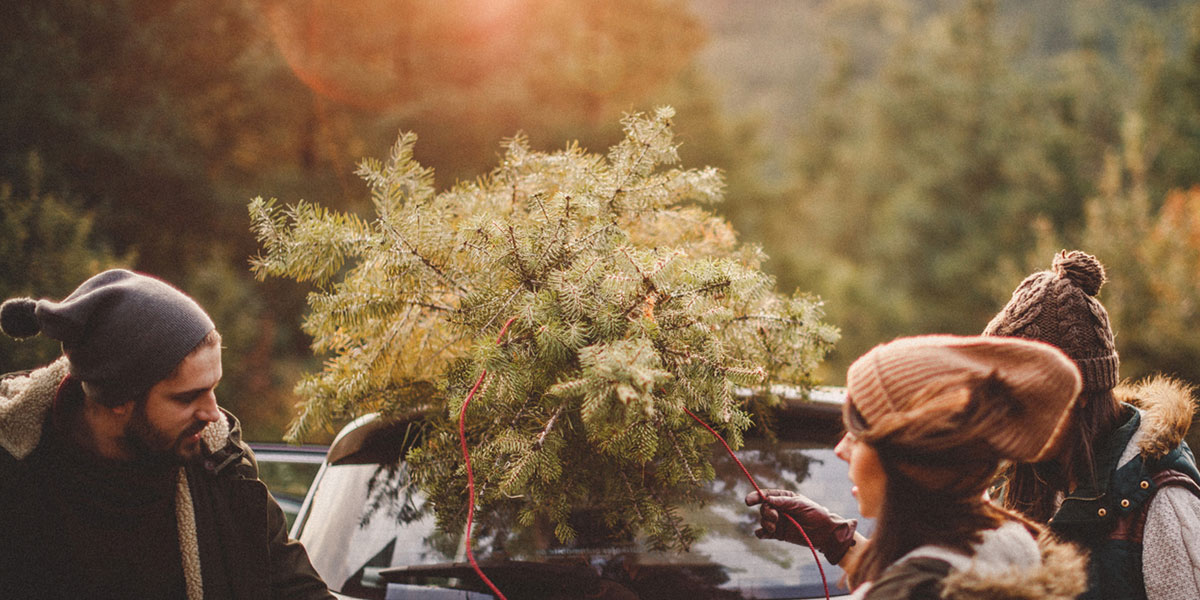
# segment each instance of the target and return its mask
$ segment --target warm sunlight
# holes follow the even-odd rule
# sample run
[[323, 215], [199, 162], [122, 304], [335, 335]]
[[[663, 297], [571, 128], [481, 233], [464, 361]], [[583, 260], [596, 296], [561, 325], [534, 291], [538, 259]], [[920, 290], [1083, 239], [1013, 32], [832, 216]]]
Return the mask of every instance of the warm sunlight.
[[341, 103], [365, 109], [383, 109], [409, 99], [434, 96], [427, 92], [446, 86], [469, 89], [515, 60], [522, 21], [528, 21], [529, 3], [524, 0], [453, 0], [434, 2], [403, 0], [310, 0], [303, 2], [266, 2], [263, 7], [271, 33], [282, 55], [297, 76], [318, 94]]

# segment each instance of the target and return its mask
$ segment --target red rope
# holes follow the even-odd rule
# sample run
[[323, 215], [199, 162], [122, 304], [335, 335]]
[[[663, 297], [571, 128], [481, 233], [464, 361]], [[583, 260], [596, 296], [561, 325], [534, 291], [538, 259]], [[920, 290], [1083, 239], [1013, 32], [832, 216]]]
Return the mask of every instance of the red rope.
[[[710, 432], [724, 447], [730, 456], [741, 470], [765, 503], [767, 498], [752, 476], [721, 435], [714, 429], [685, 407], [683, 407], [684, 412]], [[805, 531], [793, 517], [789, 514], [781, 512], [801, 533], [811, 551], [820, 573], [826, 599], [830, 598], [826, 576], [814, 546]]]
[[[465, 432], [465, 416], [467, 408], [487, 374], [488, 370], [484, 369], [465, 399], [460, 411], [459, 422], [460, 441], [467, 474], [469, 498], [468, 509], [465, 532], [465, 546], [468, 559], [471, 565], [481, 579], [500, 600], [507, 600], [505, 596], [483, 572], [477, 562], [472, 549], [471, 534], [476, 496], [470, 459]], [[510, 318], [501, 329], [496, 342], [499, 345], [508, 329], [516, 318]]]

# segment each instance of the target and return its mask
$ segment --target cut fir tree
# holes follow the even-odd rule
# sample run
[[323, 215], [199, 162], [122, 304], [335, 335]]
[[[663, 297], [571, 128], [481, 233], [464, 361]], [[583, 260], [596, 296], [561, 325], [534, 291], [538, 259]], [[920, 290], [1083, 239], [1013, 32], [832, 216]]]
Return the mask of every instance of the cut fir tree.
[[[679, 170], [669, 107], [650, 115], [632, 114], [623, 120], [626, 137], [603, 157], [574, 146], [552, 153], [533, 152], [522, 137], [507, 141], [501, 165], [484, 177], [436, 192], [432, 172], [413, 161], [414, 135], [402, 134], [387, 163], [365, 159], [357, 170], [369, 186], [376, 215], [369, 220], [304, 202], [283, 208], [258, 198], [249, 209], [263, 253], [252, 261], [258, 277], [277, 276], [315, 283], [304, 325], [315, 352], [326, 357], [322, 371], [306, 376], [296, 388], [303, 401], [289, 433], [293, 439], [349, 416], [378, 412], [387, 417], [420, 415], [422, 439], [406, 456], [412, 479], [425, 492], [443, 532], [461, 531], [466, 515], [466, 474], [458, 443], [457, 418], [470, 389], [484, 369], [488, 373], [465, 414], [477, 490], [480, 527], [503, 520], [550, 529], [564, 542], [576, 537], [580, 524], [599, 525], [614, 539], [641, 537], [655, 547], [687, 548], [699, 533], [677, 516], [681, 506], [699, 501], [700, 484], [712, 478], [711, 435], [687, 416], [685, 407], [713, 425], [736, 447], [756, 416], [768, 414], [771, 384], [810, 385], [812, 372], [837, 338], [815, 297], [776, 294], [758, 249], [737, 243], [729, 224], [704, 208], [722, 198], [722, 180], [716, 168]], [[750, 401], [739, 389], [757, 390]]]

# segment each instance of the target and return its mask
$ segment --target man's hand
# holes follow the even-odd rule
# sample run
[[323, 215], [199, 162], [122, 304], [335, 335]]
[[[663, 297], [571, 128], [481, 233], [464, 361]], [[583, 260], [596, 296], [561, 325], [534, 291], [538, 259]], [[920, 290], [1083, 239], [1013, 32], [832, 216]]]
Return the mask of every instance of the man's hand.
[[806, 546], [805, 538], [787, 518], [781, 518], [780, 512], [789, 515], [802, 527], [815, 548], [823, 553], [831, 563], [836, 564], [844, 557], [848, 549], [855, 544], [856, 520], [843, 518], [830, 512], [821, 505], [802, 495], [787, 490], [773, 489], [764, 489], [765, 500], [757, 491], [749, 493], [744, 500], [748, 506], [760, 505], [760, 528], [755, 531], [756, 538], [776, 539]]

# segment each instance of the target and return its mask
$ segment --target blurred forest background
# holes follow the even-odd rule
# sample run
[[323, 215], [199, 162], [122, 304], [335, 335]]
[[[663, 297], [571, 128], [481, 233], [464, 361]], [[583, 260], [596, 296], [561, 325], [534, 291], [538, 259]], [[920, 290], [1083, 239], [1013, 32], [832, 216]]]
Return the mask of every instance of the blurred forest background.
[[[496, 163], [501, 140], [523, 130], [535, 148], [556, 150], [572, 139], [595, 151], [618, 141], [621, 113], [672, 104], [684, 167], [717, 166], [727, 177], [726, 203], [718, 207], [745, 240], [762, 245], [781, 292], [802, 289], [820, 295], [843, 337], [821, 375], [837, 385], [850, 359], [898, 334], [980, 332], [1025, 274], [1047, 268], [1058, 248], [1077, 248], [1098, 255], [1111, 279], [1099, 294], [1113, 318], [1124, 378], [1162, 372], [1200, 383], [1200, 3], [1165, 0], [346, 0], [12, 0], [0, 6], [0, 296], [63, 297], [88, 276], [107, 266], [126, 266], [165, 277], [198, 298], [219, 325], [226, 347], [222, 402], [241, 417], [251, 440], [278, 440], [292, 414], [294, 381], [317, 364], [299, 327], [308, 289], [282, 280], [254, 281], [247, 259], [258, 252], [245, 207], [254, 196], [313, 201], [337, 210], [369, 211], [367, 188], [352, 173], [359, 158], [384, 156], [400, 130], [417, 132], [416, 159], [436, 169], [439, 188], [485, 173]], [[0, 372], [31, 368], [57, 356], [57, 344], [38, 338], [22, 343], [0, 338]]]

